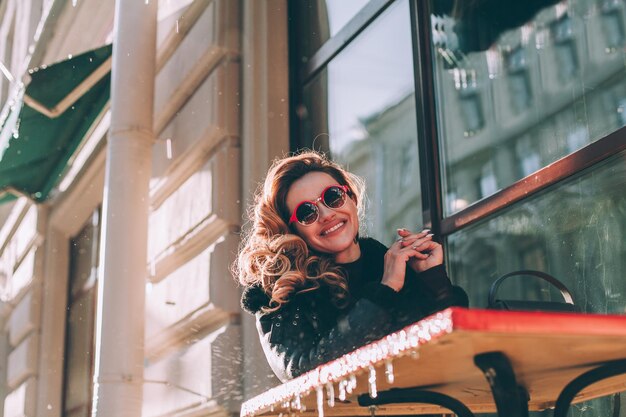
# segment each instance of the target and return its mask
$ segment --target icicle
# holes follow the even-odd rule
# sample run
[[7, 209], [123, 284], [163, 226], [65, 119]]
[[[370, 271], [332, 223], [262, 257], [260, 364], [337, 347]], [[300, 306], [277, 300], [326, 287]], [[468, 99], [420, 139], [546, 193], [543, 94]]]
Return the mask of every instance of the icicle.
[[324, 417], [324, 400], [323, 387], [320, 385], [316, 387], [317, 401], [318, 417]]
[[334, 385], [331, 383], [327, 383], [326, 386], [327, 391], [328, 403], [329, 407], [333, 408], [335, 404], [335, 400]]
[[385, 363], [385, 371], [386, 379], [389, 384], [393, 384], [395, 380], [393, 365], [392, 360], [388, 359]]
[[338, 385], [339, 389], [339, 400], [344, 401], [346, 400], [346, 389], [347, 381], [345, 380], [341, 380]]
[[176, 23], [176, 32], [178, 35], [179, 31], [179, 21], [177, 18]]
[[302, 409], [301, 399], [300, 395], [297, 395], [294, 399], [294, 408], [299, 411]]
[[77, 1], [78, 0], [72, 0], [72, 6], [75, 7], [76, 7]]
[[348, 394], [351, 394], [356, 387], [357, 383], [355, 375], [353, 374], [354, 375], [350, 375], [349, 379], [346, 385], [346, 390]]
[[369, 367], [369, 375], [368, 380], [369, 390], [369, 394], [371, 398], [375, 398], [377, 397], [376, 376], [376, 372], [375, 368], [371, 365]]

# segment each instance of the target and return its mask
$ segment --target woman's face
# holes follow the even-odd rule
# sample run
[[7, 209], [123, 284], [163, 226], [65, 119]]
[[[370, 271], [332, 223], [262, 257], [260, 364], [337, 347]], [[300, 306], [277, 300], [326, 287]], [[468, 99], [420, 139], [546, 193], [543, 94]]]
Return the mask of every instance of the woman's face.
[[[358, 259], [360, 255], [359, 244], [354, 242], [359, 228], [357, 207], [353, 199], [348, 197], [345, 204], [340, 208], [332, 209], [325, 206], [321, 201], [317, 203], [319, 214], [318, 220], [310, 225], [304, 226], [297, 222], [293, 223], [299, 236], [303, 238], [310, 248], [322, 253], [333, 254], [337, 263], [346, 263]], [[290, 215], [302, 201], [316, 201], [328, 186], [338, 185], [338, 181], [328, 174], [321, 172], [310, 172], [294, 182], [287, 193], [286, 202]]]

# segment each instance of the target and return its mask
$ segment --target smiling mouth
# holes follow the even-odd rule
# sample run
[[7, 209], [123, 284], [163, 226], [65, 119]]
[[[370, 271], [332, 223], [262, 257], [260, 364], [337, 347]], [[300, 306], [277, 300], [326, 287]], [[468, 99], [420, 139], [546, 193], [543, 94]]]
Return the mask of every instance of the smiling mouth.
[[327, 235], [341, 228], [341, 227], [345, 225], [345, 222], [341, 222], [332, 227], [327, 230], [324, 231], [320, 234], [323, 236]]

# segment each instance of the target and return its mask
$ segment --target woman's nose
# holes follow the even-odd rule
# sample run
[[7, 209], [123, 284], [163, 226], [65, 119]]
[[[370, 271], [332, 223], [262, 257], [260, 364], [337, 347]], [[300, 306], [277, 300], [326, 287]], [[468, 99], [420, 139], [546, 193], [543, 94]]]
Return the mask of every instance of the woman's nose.
[[327, 207], [323, 204], [318, 204], [318, 208], [320, 217], [320, 222], [325, 222], [332, 219], [336, 216], [336, 211]]

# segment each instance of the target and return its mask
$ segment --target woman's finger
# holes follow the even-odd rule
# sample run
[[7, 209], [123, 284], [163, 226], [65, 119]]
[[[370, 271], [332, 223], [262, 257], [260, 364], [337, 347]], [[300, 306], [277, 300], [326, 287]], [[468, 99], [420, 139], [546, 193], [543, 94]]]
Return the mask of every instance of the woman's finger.
[[424, 241], [420, 243], [412, 245], [411, 248], [412, 249], [418, 252], [429, 251], [430, 251], [440, 246], [440, 244], [431, 240], [427, 241]]
[[399, 255], [403, 255], [407, 257], [408, 258], [413, 258], [415, 257], [420, 259], [424, 259], [428, 257], [428, 254], [421, 253], [424, 249], [423, 248], [421, 252], [419, 247], [412, 246], [408, 246], [401, 249], [397, 252]]
[[421, 244], [421, 242], [428, 241], [432, 240], [432, 239], [434, 235], [431, 233], [423, 234], [421, 233], [413, 236], [404, 238], [401, 242], [402, 246], [406, 247], [407, 246], [412, 246], [416, 244]]
[[412, 258], [423, 259], [421, 260], [426, 259], [430, 256], [429, 255], [413, 249], [409, 256]]
[[399, 235], [404, 236], [411, 234], [415, 234], [423, 232], [429, 232], [430, 230], [429, 228], [425, 228], [418, 232], [414, 232], [408, 229], [404, 228], [398, 228], [397, 231]]

